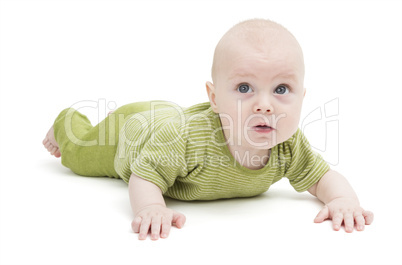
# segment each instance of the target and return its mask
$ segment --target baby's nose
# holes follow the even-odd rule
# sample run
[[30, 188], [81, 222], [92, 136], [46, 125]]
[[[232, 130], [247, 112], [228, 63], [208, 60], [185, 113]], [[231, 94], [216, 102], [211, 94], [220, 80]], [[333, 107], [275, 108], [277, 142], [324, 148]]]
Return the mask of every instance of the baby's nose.
[[273, 113], [274, 110], [272, 105], [269, 102], [265, 101], [266, 102], [261, 102], [257, 103], [254, 107], [254, 113], [265, 114], [269, 114]]
[[256, 108], [255, 111], [257, 113], [271, 113], [271, 108]]

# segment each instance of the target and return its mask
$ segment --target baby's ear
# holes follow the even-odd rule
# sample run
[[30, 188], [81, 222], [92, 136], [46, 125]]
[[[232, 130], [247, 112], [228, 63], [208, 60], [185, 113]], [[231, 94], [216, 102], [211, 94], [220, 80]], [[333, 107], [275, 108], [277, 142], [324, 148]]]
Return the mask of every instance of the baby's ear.
[[216, 99], [215, 91], [215, 87], [210, 81], [206, 82], [206, 88], [209, 99], [212, 109], [216, 114], [217, 112], [217, 107], [215, 99]]
[[306, 92], [306, 88], [304, 88], [303, 98], [304, 96], [305, 98]]

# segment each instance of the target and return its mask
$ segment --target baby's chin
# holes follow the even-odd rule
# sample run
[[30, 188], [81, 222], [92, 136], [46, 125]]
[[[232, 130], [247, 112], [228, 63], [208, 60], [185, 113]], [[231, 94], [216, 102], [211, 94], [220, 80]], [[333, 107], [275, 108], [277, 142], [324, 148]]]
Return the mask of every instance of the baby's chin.
[[276, 146], [284, 142], [290, 138], [291, 134], [288, 138], [287, 135], [275, 134], [277, 133], [273, 132], [268, 135], [251, 135], [245, 139], [244, 139], [247, 143], [247, 145], [251, 148], [260, 150], [264, 149], [266, 150], [271, 149]]
[[257, 150], [268, 150], [273, 148], [279, 144], [281, 143], [278, 143], [274, 144], [270, 143], [266, 144], [262, 143], [258, 145], [253, 145], [251, 146]]
[[248, 146], [253, 149], [258, 150], [268, 150], [272, 148], [277, 145], [270, 141], [260, 141], [262, 142], [256, 141], [248, 141]]

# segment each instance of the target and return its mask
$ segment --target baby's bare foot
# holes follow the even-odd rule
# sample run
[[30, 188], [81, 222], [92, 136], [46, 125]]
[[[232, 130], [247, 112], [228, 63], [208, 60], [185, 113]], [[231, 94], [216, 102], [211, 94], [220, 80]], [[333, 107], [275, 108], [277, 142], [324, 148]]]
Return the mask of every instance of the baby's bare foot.
[[61, 152], [60, 154], [59, 146], [55, 139], [54, 134], [54, 132], [53, 125], [48, 132], [44, 140], [43, 139], [43, 144], [48, 151], [53, 155], [58, 158], [59, 157], [61, 157]]

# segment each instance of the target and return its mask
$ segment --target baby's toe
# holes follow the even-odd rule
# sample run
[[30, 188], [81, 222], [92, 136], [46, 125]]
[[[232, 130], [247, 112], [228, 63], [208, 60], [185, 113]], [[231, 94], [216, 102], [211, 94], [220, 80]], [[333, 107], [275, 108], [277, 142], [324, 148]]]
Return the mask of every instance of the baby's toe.
[[50, 151], [51, 150], [53, 145], [49, 142], [46, 142], [44, 145], [47, 150]]
[[52, 146], [50, 153], [53, 155], [55, 154], [55, 152], [59, 149], [56, 147]]

